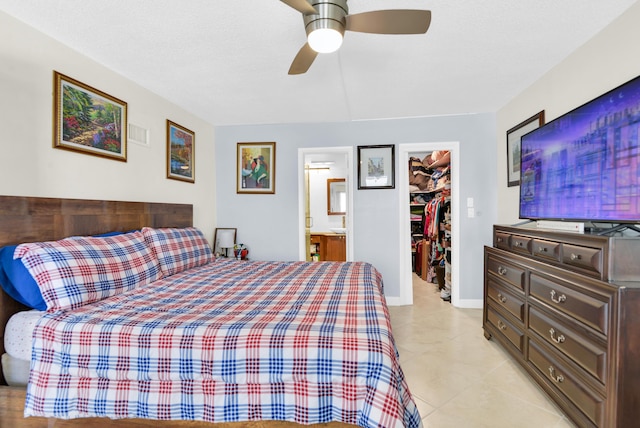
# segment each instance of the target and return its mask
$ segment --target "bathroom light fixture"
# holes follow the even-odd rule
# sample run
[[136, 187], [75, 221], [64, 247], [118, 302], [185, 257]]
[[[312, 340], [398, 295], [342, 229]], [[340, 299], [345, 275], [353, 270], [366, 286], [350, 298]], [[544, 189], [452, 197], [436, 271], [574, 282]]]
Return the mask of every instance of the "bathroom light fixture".
[[333, 161], [312, 161], [305, 165], [309, 170], [313, 170], [317, 171], [322, 170], [327, 170], [327, 171], [331, 169], [330, 167], [336, 163]]
[[330, 166], [335, 164], [335, 162], [333, 161], [312, 161], [311, 160], [310, 165], [314, 167], [326, 166]]

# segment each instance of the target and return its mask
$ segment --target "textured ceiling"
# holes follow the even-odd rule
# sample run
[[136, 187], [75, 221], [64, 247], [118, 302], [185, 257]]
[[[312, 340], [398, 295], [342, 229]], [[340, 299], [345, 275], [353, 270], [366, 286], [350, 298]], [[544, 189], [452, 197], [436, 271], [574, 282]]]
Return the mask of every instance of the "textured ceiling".
[[192, 0], [188, 1], [142, 0], [0, 0], [0, 9], [215, 125], [343, 121], [456, 114], [497, 111], [511, 99], [629, 8], [637, 0], [349, 0], [350, 13], [397, 8], [428, 9], [432, 11], [432, 22], [428, 33], [420, 35], [378, 35], [347, 32], [342, 48], [337, 53], [320, 55], [306, 74], [291, 77], [287, 73], [291, 61], [306, 40], [301, 15], [278, 0]]

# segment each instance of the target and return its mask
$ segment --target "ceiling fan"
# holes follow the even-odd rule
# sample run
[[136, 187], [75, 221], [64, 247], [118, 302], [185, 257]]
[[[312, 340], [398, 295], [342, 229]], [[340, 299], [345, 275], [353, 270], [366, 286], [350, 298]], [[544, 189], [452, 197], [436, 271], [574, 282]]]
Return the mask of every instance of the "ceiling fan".
[[352, 15], [348, 14], [347, 0], [280, 0], [284, 3], [302, 13], [308, 40], [295, 57], [288, 72], [289, 75], [302, 74], [307, 71], [315, 59], [318, 53], [328, 53], [337, 50], [341, 45], [345, 30], [367, 33], [386, 34], [418, 34], [425, 33], [429, 27], [431, 19], [431, 12], [427, 10], [400, 9], [371, 11]]

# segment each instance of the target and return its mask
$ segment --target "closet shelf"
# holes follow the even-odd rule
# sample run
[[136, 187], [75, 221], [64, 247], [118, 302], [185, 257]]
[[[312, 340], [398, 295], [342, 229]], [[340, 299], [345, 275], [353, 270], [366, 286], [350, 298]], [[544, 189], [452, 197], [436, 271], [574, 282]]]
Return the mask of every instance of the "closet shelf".
[[429, 190], [410, 191], [410, 195], [421, 194], [434, 194], [442, 192], [451, 189], [450, 183], [448, 183], [443, 186], [435, 189]]

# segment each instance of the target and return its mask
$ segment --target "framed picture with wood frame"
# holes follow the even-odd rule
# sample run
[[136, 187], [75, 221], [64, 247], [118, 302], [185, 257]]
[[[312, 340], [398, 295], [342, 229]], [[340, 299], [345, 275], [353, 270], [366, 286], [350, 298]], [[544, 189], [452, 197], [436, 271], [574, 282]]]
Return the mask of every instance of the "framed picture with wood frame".
[[507, 176], [507, 187], [519, 186], [520, 182], [520, 167], [521, 145], [521, 137], [527, 133], [536, 129], [545, 123], [545, 117], [544, 110], [539, 112], [513, 127], [506, 132], [507, 142], [507, 164], [508, 172]]
[[127, 158], [127, 103], [70, 77], [54, 71], [53, 76], [54, 93], [53, 120], [53, 147], [80, 152], [126, 162]]
[[260, 194], [275, 194], [276, 163], [275, 159], [275, 142], [243, 142], [237, 144], [237, 174], [236, 172], [237, 193]]
[[167, 119], [167, 178], [195, 183], [195, 133], [188, 129]]

